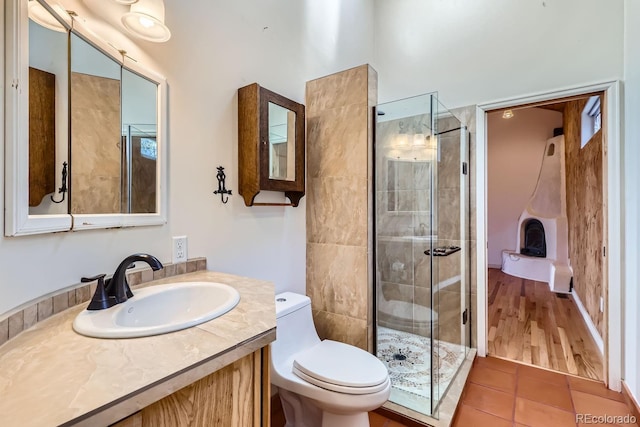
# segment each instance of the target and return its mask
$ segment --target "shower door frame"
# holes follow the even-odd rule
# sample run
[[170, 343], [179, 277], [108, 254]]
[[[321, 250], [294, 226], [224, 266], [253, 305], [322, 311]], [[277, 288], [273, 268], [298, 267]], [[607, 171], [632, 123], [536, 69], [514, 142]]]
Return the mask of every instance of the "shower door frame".
[[604, 377], [606, 386], [615, 391], [621, 391], [622, 383], [622, 310], [613, 308], [624, 306], [622, 298], [622, 262], [623, 246], [622, 225], [623, 215], [622, 194], [623, 164], [622, 159], [620, 105], [620, 81], [614, 80], [591, 85], [580, 86], [480, 104], [476, 105], [476, 120], [477, 126], [476, 151], [477, 243], [477, 356], [486, 356], [488, 343], [488, 303], [487, 218], [487, 129], [488, 111], [544, 102], [562, 98], [582, 96], [596, 92], [604, 92], [606, 101], [605, 129], [607, 157], [604, 165], [605, 172], [604, 176], [606, 200], [604, 227], [605, 233], [606, 257], [604, 261], [605, 276], [607, 284], [605, 323]]

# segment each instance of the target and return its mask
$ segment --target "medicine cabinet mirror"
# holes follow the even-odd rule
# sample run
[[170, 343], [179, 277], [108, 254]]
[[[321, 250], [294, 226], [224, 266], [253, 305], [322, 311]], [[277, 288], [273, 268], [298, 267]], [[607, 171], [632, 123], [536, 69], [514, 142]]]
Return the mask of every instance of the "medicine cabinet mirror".
[[166, 142], [166, 81], [96, 36], [79, 21], [57, 6], [52, 8], [45, 0], [10, 0], [5, 2], [6, 30], [6, 100], [5, 235], [11, 236], [83, 229], [162, 224], [166, 222], [166, 163], [164, 157]]
[[[255, 83], [238, 89], [239, 193], [243, 196], [246, 206], [273, 205], [284, 205], [297, 206], [305, 191], [305, 110], [303, 105], [261, 87]], [[255, 197], [261, 191], [283, 191], [291, 203], [264, 203], [256, 202]]]

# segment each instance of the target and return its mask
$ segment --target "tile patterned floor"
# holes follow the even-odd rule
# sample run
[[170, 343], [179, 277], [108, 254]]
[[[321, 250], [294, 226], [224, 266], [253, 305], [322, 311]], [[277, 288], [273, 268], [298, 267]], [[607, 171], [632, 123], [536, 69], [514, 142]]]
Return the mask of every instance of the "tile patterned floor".
[[589, 425], [638, 426], [637, 424], [583, 424], [576, 414], [623, 416], [631, 414], [621, 393], [610, 391], [601, 383], [540, 369], [495, 358], [476, 358], [461, 398], [453, 427], [562, 427], [566, 426], [581, 427]]
[[[576, 414], [623, 416], [628, 415], [629, 411], [621, 394], [607, 389], [602, 383], [549, 371], [496, 358], [477, 358], [467, 380], [452, 427], [551, 427], [628, 426], [639, 427], [636, 423], [605, 424], [583, 423], [577, 420]], [[409, 420], [402, 421], [402, 416], [389, 418], [379, 410], [369, 413], [370, 427], [415, 427], [421, 424]], [[279, 399], [273, 399], [272, 404], [272, 427], [281, 427], [285, 424]]]

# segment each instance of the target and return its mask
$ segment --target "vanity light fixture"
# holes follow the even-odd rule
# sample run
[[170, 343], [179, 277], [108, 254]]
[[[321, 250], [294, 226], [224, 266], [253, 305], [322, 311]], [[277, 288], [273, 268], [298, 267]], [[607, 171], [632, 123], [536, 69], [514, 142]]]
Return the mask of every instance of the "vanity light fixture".
[[504, 111], [502, 117], [504, 119], [509, 119], [515, 116], [512, 110], [510, 109], [508, 109]]
[[165, 42], [169, 40], [171, 36], [171, 32], [164, 23], [165, 15], [165, 8], [163, 0], [139, 0], [130, 5], [130, 11], [121, 17], [122, 22], [126, 30], [135, 36], [142, 39], [153, 42]]
[[424, 134], [420, 133], [417, 133], [413, 135], [413, 146], [425, 146], [426, 144], [426, 138]]
[[408, 127], [404, 121], [399, 121], [398, 124], [398, 133], [395, 138], [395, 145], [400, 147], [404, 147], [409, 145], [409, 139], [410, 137], [408, 131]]
[[[28, 15], [31, 20], [45, 28], [58, 32], [67, 32], [67, 29], [41, 4], [36, 0], [29, 0], [28, 5]], [[63, 7], [58, 4], [51, 6], [55, 12], [64, 19], [70, 16]]]

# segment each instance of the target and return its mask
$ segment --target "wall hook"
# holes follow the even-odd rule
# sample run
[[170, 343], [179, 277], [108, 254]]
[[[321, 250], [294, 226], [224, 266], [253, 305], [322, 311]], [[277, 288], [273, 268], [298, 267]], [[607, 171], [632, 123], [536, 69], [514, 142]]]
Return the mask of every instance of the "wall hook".
[[53, 203], [62, 203], [65, 199], [65, 195], [68, 190], [67, 189], [67, 166], [68, 166], [67, 162], [63, 162], [62, 177], [61, 187], [58, 189], [58, 193], [62, 193], [62, 199], [58, 201], [55, 200], [53, 195], [49, 197]]
[[224, 172], [224, 167], [221, 166], [217, 167], [218, 172], [216, 176], [218, 183], [218, 189], [212, 193], [216, 194], [220, 194], [222, 202], [225, 204], [228, 202], [228, 197], [225, 199], [224, 195], [227, 194], [230, 196], [232, 195], [232, 191], [226, 189], [225, 184], [225, 180], [226, 176]]

